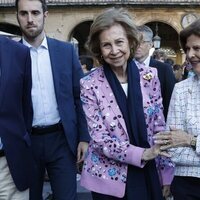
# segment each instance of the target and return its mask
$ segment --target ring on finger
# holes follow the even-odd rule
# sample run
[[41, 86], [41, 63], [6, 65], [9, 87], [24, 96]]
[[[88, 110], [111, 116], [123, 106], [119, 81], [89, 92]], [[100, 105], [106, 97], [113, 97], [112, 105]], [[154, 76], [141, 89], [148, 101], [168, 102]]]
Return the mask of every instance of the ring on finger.
[[165, 145], [170, 144], [169, 140], [165, 140], [164, 144], [165, 142]]

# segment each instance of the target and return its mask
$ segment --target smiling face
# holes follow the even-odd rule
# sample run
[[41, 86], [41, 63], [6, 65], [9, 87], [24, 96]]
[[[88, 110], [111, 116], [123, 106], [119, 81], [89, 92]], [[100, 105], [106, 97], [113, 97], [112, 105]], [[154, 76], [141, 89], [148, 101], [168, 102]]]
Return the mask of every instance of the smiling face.
[[101, 32], [101, 34], [99, 35], [101, 54], [102, 52], [102, 56], [105, 62], [108, 63], [113, 70], [116, 70], [116, 68], [121, 68], [125, 69], [127, 64], [127, 60], [128, 60], [130, 55], [130, 51], [129, 42], [125, 31], [123, 27], [119, 24], [115, 24], [108, 29]]
[[40, 1], [36, 0], [19, 0], [18, 5], [17, 19], [21, 29], [23, 35], [27, 41], [31, 41], [41, 37], [43, 37], [44, 31], [44, 26], [45, 20], [47, 16], [48, 12], [43, 12], [42, 5], [42, 4]]
[[191, 35], [187, 38], [186, 47], [186, 56], [188, 60], [191, 64], [195, 73], [198, 73], [196, 74], [200, 75], [200, 37], [195, 35]]

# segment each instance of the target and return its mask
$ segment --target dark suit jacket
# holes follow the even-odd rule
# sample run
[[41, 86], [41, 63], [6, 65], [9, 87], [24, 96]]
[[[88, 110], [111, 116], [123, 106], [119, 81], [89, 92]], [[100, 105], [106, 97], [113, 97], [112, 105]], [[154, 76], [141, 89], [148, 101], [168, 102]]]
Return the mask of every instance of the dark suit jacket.
[[172, 68], [171, 66], [165, 63], [163, 63], [159, 61], [155, 60], [151, 58], [150, 61], [150, 66], [156, 68], [158, 72], [158, 76], [160, 81], [161, 86], [161, 90], [163, 101], [164, 113], [165, 119], [166, 119], [168, 111], [169, 104], [170, 102], [171, 96], [175, 83], [176, 82], [175, 77], [173, 73]]
[[31, 62], [29, 50], [28, 48], [18, 43], [4, 37], [0, 37], [0, 105], [0, 136], [2, 140], [3, 146], [8, 164], [11, 174], [16, 186], [20, 190], [24, 190], [29, 187], [33, 161], [30, 148], [31, 143], [30, 141], [29, 132], [31, 129], [32, 117], [31, 94]]
[[58, 107], [59, 112], [64, 129], [65, 134], [68, 143], [72, 151], [76, 156], [78, 142], [83, 141], [89, 141], [89, 135], [88, 131], [87, 124], [80, 99], [80, 78], [84, 76], [78, 59], [76, 53], [72, 44], [66, 42], [62, 42], [51, 38], [47, 38], [47, 40], [52, 68], [54, 83], [55, 90]]

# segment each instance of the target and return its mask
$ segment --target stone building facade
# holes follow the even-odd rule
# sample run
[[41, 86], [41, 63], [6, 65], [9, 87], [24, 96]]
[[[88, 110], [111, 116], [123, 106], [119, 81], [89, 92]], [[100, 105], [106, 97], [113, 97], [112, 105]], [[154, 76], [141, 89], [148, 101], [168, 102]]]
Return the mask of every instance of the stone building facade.
[[[65, 41], [72, 41], [75, 45], [78, 43], [79, 54], [85, 54], [87, 53], [84, 47], [89, 31], [90, 26], [95, 16], [104, 9], [111, 7], [124, 7], [131, 13], [137, 25], [146, 24], [151, 27], [155, 35], [156, 24], [158, 28], [158, 34], [161, 38], [161, 48], [165, 50], [169, 56], [173, 58], [177, 64], [181, 64], [184, 60], [184, 55], [180, 47], [178, 40], [178, 35], [181, 30], [195, 19], [200, 17], [200, 0], [128, 0], [48, 0], [48, 5], [49, 15], [45, 25], [46, 35]], [[20, 35], [20, 32], [16, 18], [16, 12], [14, 6], [14, 0], [0, 0], [0, 31], [2, 31], [14, 34]]]

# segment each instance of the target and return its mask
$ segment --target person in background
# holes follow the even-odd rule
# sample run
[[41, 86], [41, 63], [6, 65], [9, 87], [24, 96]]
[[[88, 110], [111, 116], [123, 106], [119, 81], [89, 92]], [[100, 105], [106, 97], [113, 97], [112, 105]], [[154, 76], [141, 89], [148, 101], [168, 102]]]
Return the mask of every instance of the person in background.
[[[168, 134], [164, 133], [159, 133], [155, 138], [155, 143], [162, 145], [161, 149], [173, 148], [169, 152], [171, 153], [172, 159], [175, 164], [175, 176], [172, 183], [171, 187], [171, 191], [174, 197], [174, 200], [195, 200], [200, 199], [200, 127], [200, 89], [199, 85], [200, 81], [200, 19], [199, 19], [180, 32], [180, 42], [182, 47], [186, 54], [187, 61], [191, 64], [193, 71], [195, 75], [180, 82], [175, 85], [172, 96], [170, 104], [169, 109], [167, 120], [167, 127], [170, 131]], [[169, 144], [165, 145], [163, 144], [163, 140], [170, 141]]]
[[[96, 59], [103, 65], [81, 79], [81, 98], [86, 117], [91, 138], [81, 174], [81, 185], [87, 189], [92, 191], [93, 200], [116, 200], [120, 199], [127, 200], [137, 199], [146, 200], [160, 200], [169, 195], [169, 186], [173, 177], [173, 167], [169, 159], [160, 155], [169, 156], [164, 152], [160, 152], [160, 146], [154, 145], [152, 138], [154, 134], [165, 129], [165, 122], [163, 114], [162, 100], [157, 72], [155, 68], [139, 66], [138, 68], [133, 60], [134, 53], [140, 41], [140, 34], [131, 17], [125, 10], [112, 8], [104, 11], [97, 16], [92, 25], [89, 33], [88, 46], [89, 50]], [[158, 155], [157, 168], [156, 167], [155, 159]], [[160, 181], [164, 188], [162, 193]], [[161, 178], [159, 182], [158, 170]]]
[[170, 58], [167, 58], [164, 63], [169, 64], [171, 66], [175, 65], [174, 64], [174, 60]]
[[158, 73], [159, 80], [161, 85], [161, 92], [163, 101], [164, 113], [165, 119], [167, 116], [168, 108], [171, 96], [175, 83], [175, 79], [172, 68], [170, 65], [161, 62], [154, 59], [150, 57], [149, 52], [153, 45], [152, 38], [153, 40], [153, 33], [151, 29], [147, 26], [143, 25], [138, 27], [138, 29], [142, 35], [143, 39], [136, 51], [134, 56], [134, 60], [137, 66], [141, 64], [145, 66], [145, 67], [149, 67], [149, 66], [157, 69]]
[[48, 15], [47, 6], [45, 0], [16, 0], [17, 18], [19, 24], [22, 32], [22, 43], [30, 48], [32, 63], [32, 83], [33, 119], [31, 137], [34, 156], [38, 167], [35, 170], [33, 183], [30, 189], [30, 200], [42, 200], [42, 192], [45, 169], [47, 170], [53, 194], [53, 198], [57, 200], [73, 200], [77, 199], [76, 188], [76, 162], [82, 162], [88, 145], [89, 137], [85, 116], [82, 107], [80, 99], [80, 79], [83, 75], [80, 64], [73, 46], [69, 43], [60, 41], [47, 37], [44, 30], [44, 25]]
[[0, 77], [1, 81], [0, 88], [0, 200], [29, 200], [29, 188], [31, 184], [34, 162], [31, 150], [31, 144], [30, 137], [32, 117], [31, 94], [31, 61], [29, 49], [21, 44], [0, 36]]
[[162, 50], [158, 49], [154, 51], [152, 57], [154, 59], [164, 63], [166, 61], [167, 57], [166, 53]]
[[92, 57], [90, 56], [85, 55], [81, 55], [80, 57], [79, 55], [80, 64], [81, 62], [82, 69], [84, 73], [85, 74], [91, 71], [94, 66], [94, 62]]
[[195, 75], [195, 72], [194, 74], [193, 69], [191, 65], [188, 61], [187, 58], [186, 60], [182, 65], [183, 70], [183, 74], [182, 77], [183, 75], [183, 80], [184, 80], [190, 77]]
[[183, 78], [183, 69], [181, 65], [176, 64], [173, 66], [173, 70], [176, 80], [176, 82], [180, 82]]

